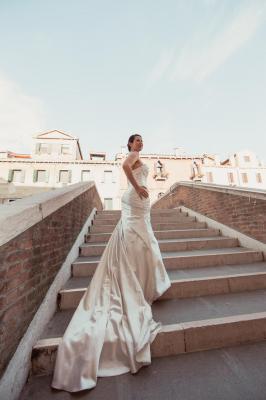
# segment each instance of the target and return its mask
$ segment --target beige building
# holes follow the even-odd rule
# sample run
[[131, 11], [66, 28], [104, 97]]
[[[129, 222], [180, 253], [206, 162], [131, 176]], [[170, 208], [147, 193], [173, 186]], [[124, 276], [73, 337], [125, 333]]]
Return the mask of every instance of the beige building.
[[232, 155], [221, 163], [218, 157], [210, 158], [212, 157], [204, 157], [194, 170], [193, 180], [197, 180], [206, 183], [215, 183], [213, 184], [243, 187], [266, 190], [266, 168], [261, 160], [260, 161], [254, 153], [249, 150], [242, 150]]
[[3, 200], [11, 200], [22, 197], [41, 191], [49, 190], [79, 182], [93, 180], [97, 183], [97, 187], [100, 195], [107, 208], [116, 208], [120, 200], [116, 198], [119, 191], [119, 172], [115, 161], [106, 161], [106, 156], [104, 152], [90, 153], [88, 159], [84, 161], [78, 138], [61, 131], [55, 130], [40, 134], [34, 137], [31, 155], [21, 155], [10, 152], [0, 152], [0, 177], [7, 183], [13, 183], [17, 191], [8, 198], [1, 196]]
[[[106, 160], [106, 152], [90, 152], [87, 160], [83, 158], [78, 138], [61, 131], [54, 130], [34, 136], [31, 154], [16, 154], [9, 151], [0, 151], [0, 202], [7, 202], [40, 192], [84, 181], [95, 181], [99, 194], [106, 209], [121, 209], [121, 197], [127, 187], [127, 179], [122, 168], [123, 161], [127, 155], [126, 147], [121, 147], [121, 152], [116, 155], [114, 160]], [[266, 171], [262, 164], [253, 153], [246, 151], [237, 153], [221, 163], [219, 157], [205, 154], [194, 156], [185, 154], [180, 148], [176, 148], [174, 154], [146, 154], [140, 153], [140, 159], [149, 166], [148, 185], [151, 203], [166, 192], [170, 186], [179, 181], [191, 180], [226, 185], [246, 186], [265, 189]]]
[[[30, 155], [17, 154], [6, 151], [0, 152], [0, 178], [3, 182], [0, 190], [2, 202], [10, 201], [42, 191], [64, 186], [83, 181], [94, 180], [100, 195], [106, 209], [121, 209], [121, 197], [127, 186], [127, 180], [122, 167], [122, 163], [127, 154], [123, 146], [122, 152], [117, 154], [114, 160], [106, 160], [106, 152], [90, 152], [87, 160], [83, 158], [78, 138], [61, 131], [55, 130], [37, 135], [33, 137], [32, 151]], [[149, 166], [148, 184], [151, 202], [155, 200], [177, 181], [190, 179], [192, 159], [200, 161], [201, 157], [193, 157], [181, 154], [177, 148], [175, 154], [140, 154], [141, 160]]]

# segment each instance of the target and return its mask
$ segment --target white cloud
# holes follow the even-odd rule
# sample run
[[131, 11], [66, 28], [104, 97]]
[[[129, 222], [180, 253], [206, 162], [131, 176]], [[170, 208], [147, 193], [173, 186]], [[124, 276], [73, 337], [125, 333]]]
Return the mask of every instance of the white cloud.
[[163, 62], [161, 58], [153, 69], [149, 78], [150, 82], [154, 83], [167, 74], [169, 81], [186, 80], [192, 80], [200, 82], [207, 78], [222, 65], [226, 62], [226, 60], [250, 39], [255, 33], [260, 25], [265, 21], [266, 13], [266, 0], [258, 1], [254, 1], [243, 8], [239, 10], [237, 14], [218, 32], [209, 31], [206, 40], [206, 31], [211, 27], [206, 27], [204, 32], [196, 32], [196, 35], [187, 42], [177, 53], [176, 57], [169, 58], [165, 57]]
[[163, 51], [160, 57], [159, 62], [157, 62], [152, 70], [148, 79], [148, 84], [151, 85], [162, 78], [162, 77], [166, 72], [168, 68], [174, 60], [174, 51], [173, 49], [171, 50], [167, 50]]
[[42, 102], [37, 98], [25, 94], [17, 84], [7, 78], [0, 76], [0, 150], [9, 150], [19, 152], [24, 152], [28, 153], [31, 151], [32, 135], [44, 129], [44, 114]]

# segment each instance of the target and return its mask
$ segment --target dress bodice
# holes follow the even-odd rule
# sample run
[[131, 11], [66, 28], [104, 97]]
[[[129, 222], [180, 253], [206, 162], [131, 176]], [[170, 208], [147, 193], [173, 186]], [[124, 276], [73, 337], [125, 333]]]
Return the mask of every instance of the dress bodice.
[[[136, 180], [140, 186], [144, 186], [147, 187], [147, 179], [149, 171], [149, 167], [145, 164], [143, 164], [138, 167], [132, 170], [132, 172]], [[128, 179], [128, 184], [130, 188], [133, 188], [133, 186], [129, 180]]]
[[[121, 198], [122, 206], [122, 213], [126, 212], [126, 210], [132, 210], [134, 207], [135, 213], [137, 209], [142, 216], [144, 212], [149, 218], [150, 208], [150, 200], [149, 196], [145, 198], [145, 197], [140, 198], [136, 190], [128, 178], [127, 180], [128, 184], [127, 191], [126, 189]], [[145, 186], [148, 191], [147, 183], [147, 179], [149, 171], [149, 167], [145, 164], [143, 164], [138, 167], [132, 170], [132, 173], [139, 186]]]

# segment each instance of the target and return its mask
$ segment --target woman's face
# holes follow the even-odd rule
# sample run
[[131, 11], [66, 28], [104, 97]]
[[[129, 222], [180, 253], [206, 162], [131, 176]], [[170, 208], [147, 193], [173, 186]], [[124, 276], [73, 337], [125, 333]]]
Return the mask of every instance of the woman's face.
[[138, 135], [139, 136], [136, 136], [132, 144], [131, 145], [131, 151], [141, 151], [143, 147], [143, 144], [142, 137]]

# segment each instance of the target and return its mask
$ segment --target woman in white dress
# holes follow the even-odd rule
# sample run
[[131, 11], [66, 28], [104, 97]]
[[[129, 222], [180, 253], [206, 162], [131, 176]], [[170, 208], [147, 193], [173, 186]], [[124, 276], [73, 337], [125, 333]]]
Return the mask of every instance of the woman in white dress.
[[149, 168], [139, 160], [139, 153], [143, 146], [142, 137], [137, 134], [130, 136], [128, 143], [129, 155], [123, 163], [123, 169], [128, 179], [128, 187], [122, 197], [121, 217], [114, 230], [106, 246], [90, 284], [79, 304], [68, 326], [58, 349], [53, 379], [51, 387], [72, 392], [93, 388], [97, 382], [97, 378], [122, 374], [127, 372], [136, 373], [140, 367], [151, 363], [150, 345], [161, 328], [161, 323], [153, 320], [151, 308], [152, 302], [164, 293], [170, 286], [170, 281], [163, 263], [158, 243], [153, 232], [150, 216], [150, 201], [146, 183]]

